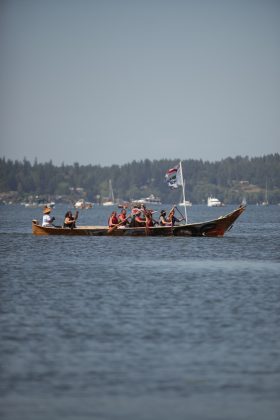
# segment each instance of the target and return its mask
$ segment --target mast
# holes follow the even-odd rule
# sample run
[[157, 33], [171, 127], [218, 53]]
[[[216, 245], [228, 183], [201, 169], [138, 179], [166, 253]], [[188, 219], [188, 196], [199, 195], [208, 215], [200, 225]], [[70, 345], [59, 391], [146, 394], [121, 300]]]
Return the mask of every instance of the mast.
[[112, 182], [110, 178], [109, 183], [109, 192], [111, 201], [114, 203], [115, 199], [114, 201], [114, 195], [112, 186]]
[[182, 162], [180, 160], [180, 167], [182, 183], [183, 200], [184, 204], [185, 220], [186, 225], [187, 223], [187, 212], [186, 208], [185, 191], [185, 182], [183, 176], [182, 166]]

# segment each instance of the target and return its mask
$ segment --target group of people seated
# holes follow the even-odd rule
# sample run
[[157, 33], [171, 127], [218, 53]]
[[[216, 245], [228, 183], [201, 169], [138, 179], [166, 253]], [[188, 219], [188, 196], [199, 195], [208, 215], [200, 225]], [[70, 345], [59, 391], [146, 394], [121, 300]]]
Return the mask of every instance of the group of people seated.
[[130, 216], [129, 214], [128, 216], [125, 208], [122, 209], [118, 216], [116, 211], [112, 212], [108, 220], [108, 224], [109, 228], [113, 228], [118, 227], [118, 228], [127, 227], [145, 227], [149, 228], [157, 225], [160, 226], [173, 226], [177, 223], [181, 222], [184, 218], [180, 218], [175, 217], [175, 208], [173, 207], [167, 217], [166, 211], [161, 209], [160, 215], [158, 220], [154, 219], [153, 215], [155, 211], [148, 209], [143, 204], [139, 207], [136, 206], [132, 208]]
[[[55, 217], [51, 217], [50, 214], [53, 208], [45, 206], [43, 210], [43, 217], [42, 226], [45, 227], [62, 227], [60, 226], [54, 226], [53, 223], [55, 221]], [[77, 210], [74, 217], [71, 211], [67, 211], [64, 217], [64, 221], [63, 226], [65, 228], [71, 228], [71, 229], [76, 227], [76, 221], [78, 217], [78, 212]]]
[[[143, 204], [139, 207], [135, 205], [131, 210], [131, 212], [128, 216], [125, 208], [122, 209], [118, 216], [116, 211], [112, 212], [108, 220], [108, 224], [109, 228], [138, 227], [144, 227], [149, 228], [157, 225], [160, 226], [173, 226], [178, 223], [185, 219], [183, 217], [179, 219], [175, 216], [175, 208], [173, 207], [167, 217], [166, 211], [161, 209], [160, 215], [158, 220], [155, 220], [153, 216], [156, 212], [152, 210], [148, 209]], [[52, 208], [46, 206], [43, 210], [43, 216], [42, 227], [59, 227], [70, 228], [72, 229], [76, 227], [76, 223], [78, 216], [78, 210], [73, 217], [72, 211], [67, 211], [64, 217], [64, 221], [63, 226], [55, 226], [53, 223], [56, 217], [51, 217], [50, 215]]]

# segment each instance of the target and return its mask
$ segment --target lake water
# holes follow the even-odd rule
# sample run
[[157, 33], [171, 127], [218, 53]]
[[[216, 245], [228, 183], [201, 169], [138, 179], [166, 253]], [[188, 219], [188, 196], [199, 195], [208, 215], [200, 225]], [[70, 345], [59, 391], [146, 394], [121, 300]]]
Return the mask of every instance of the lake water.
[[[41, 210], [12, 205], [0, 207], [0, 417], [4, 420], [59, 420], [65, 418], [72, 420], [158, 420], [201, 420], [280, 420], [280, 206], [249, 206], [223, 238], [212, 238], [46, 237], [36, 237], [31, 234], [31, 219], [42, 219]], [[235, 207], [213, 208], [194, 206], [187, 210], [191, 222], [209, 220], [231, 211]], [[106, 224], [110, 208], [95, 207], [80, 212], [79, 224]], [[61, 223], [67, 207], [60, 205], [53, 210], [57, 224]]]

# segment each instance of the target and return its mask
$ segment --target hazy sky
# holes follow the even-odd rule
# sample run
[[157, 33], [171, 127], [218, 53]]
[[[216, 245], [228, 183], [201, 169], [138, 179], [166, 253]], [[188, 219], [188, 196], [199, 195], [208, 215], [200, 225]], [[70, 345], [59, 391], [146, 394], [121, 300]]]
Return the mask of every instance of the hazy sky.
[[36, 156], [39, 162], [52, 160], [54, 164], [69, 163], [110, 165], [127, 163], [133, 160], [170, 158], [216, 160], [231, 156], [259, 156], [280, 151], [280, 1], [274, 0], [97, 0], [0, 0], [0, 157], [21, 160], [25, 157], [33, 163]]

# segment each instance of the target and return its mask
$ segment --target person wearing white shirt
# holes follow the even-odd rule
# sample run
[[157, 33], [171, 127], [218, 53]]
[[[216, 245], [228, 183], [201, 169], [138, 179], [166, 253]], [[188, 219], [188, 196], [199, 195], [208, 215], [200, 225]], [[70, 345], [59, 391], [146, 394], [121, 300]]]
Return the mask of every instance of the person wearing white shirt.
[[51, 211], [52, 209], [48, 207], [45, 207], [43, 211], [43, 217], [42, 226], [45, 227], [52, 226], [52, 224], [55, 219], [55, 218], [50, 216]]

